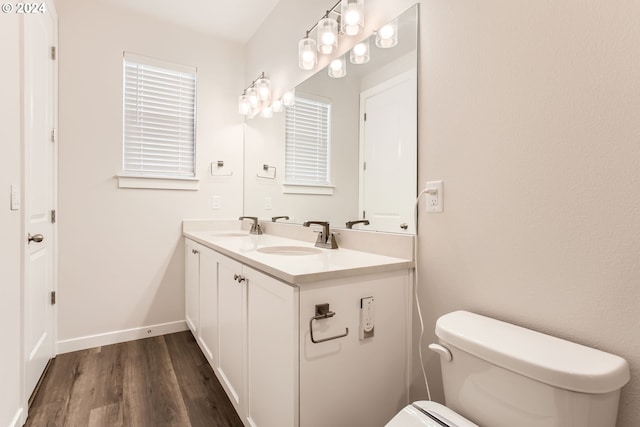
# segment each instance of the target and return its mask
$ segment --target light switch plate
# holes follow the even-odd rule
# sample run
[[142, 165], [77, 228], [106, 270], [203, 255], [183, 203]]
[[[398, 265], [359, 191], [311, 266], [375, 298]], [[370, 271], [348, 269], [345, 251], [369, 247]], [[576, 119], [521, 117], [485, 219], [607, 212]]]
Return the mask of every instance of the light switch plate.
[[211, 207], [213, 210], [217, 210], [221, 209], [221, 197], [217, 195], [213, 195], [211, 199]]

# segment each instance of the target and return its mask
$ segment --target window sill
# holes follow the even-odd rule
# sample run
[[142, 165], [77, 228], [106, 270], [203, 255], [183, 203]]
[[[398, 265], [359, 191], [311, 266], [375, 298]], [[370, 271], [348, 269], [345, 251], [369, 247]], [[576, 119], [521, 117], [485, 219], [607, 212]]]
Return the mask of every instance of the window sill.
[[284, 183], [282, 191], [285, 194], [296, 194], [319, 195], [333, 195], [335, 186], [329, 185], [316, 185], [302, 184]]
[[199, 186], [199, 178], [180, 178], [174, 177], [152, 176], [133, 175], [123, 174], [119, 174], [115, 176], [118, 180], [118, 188], [124, 188], [147, 189], [189, 190], [192, 191], [198, 190]]

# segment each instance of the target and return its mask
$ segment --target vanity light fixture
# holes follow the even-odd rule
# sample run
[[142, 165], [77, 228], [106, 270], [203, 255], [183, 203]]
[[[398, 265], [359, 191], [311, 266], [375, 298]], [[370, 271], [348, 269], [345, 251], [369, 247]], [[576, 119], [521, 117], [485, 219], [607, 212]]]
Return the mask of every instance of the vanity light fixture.
[[370, 58], [369, 53], [369, 39], [367, 38], [353, 47], [350, 52], [350, 62], [353, 64], [363, 64], [368, 62]]
[[281, 99], [277, 99], [273, 101], [271, 105], [272, 112], [278, 113], [282, 111], [283, 109], [283, 102]]
[[[304, 70], [310, 71], [316, 67], [318, 60], [318, 52], [328, 55], [333, 54], [337, 49], [340, 35], [346, 35], [351, 36], [356, 35], [362, 32], [364, 25], [364, 0], [338, 0], [338, 2], [324, 14], [322, 18], [306, 31], [305, 37], [300, 40], [298, 44], [298, 51], [299, 67]], [[310, 38], [310, 33], [317, 29], [316, 38], [317, 40]]]
[[240, 114], [246, 115], [250, 114], [251, 110], [252, 109], [247, 95], [245, 90], [241, 96], [240, 94], [238, 109]]
[[349, 36], [353, 36], [362, 32], [364, 25], [364, 0], [341, 0], [341, 29], [343, 33]]
[[398, 22], [396, 18], [394, 20], [383, 26], [376, 32], [376, 46], [383, 48], [391, 48], [397, 45], [398, 41]]
[[317, 63], [316, 41], [308, 37], [310, 36], [308, 31], [305, 38], [301, 39], [298, 45], [299, 67], [304, 70], [313, 70]]
[[264, 72], [262, 72], [259, 77], [252, 81], [248, 87], [244, 89], [242, 94], [239, 98], [238, 110], [240, 114], [253, 116], [258, 112], [268, 103], [271, 98], [271, 81], [266, 77]]
[[341, 78], [346, 76], [346, 60], [344, 55], [340, 57], [333, 60], [330, 64], [328, 68], [328, 75], [333, 78]]
[[285, 92], [282, 97], [282, 102], [284, 106], [290, 106], [294, 105], [295, 101], [295, 89], [292, 89], [292, 90]]
[[331, 54], [337, 49], [338, 43], [338, 23], [335, 19], [328, 16], [329, 12], [328, 10], [324, 18], [319, 21], [317, 25], [317, 32], [318, 50], [323, 54]]
[[272, 106], [266, 106], [261, 110], [260, 115], [263, 118], [272, 118], [273, 116], [273, 111]]

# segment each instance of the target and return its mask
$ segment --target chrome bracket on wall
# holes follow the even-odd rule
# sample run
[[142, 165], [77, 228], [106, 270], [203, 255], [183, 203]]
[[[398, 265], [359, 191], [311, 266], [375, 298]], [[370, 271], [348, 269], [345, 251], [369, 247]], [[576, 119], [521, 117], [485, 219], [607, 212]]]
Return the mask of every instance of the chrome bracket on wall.
[[318, 320], [325, 319], [333, 317], [336, 313], [329, 310], [329, 306], [328, 302], [323, 304], [316, 304], [315, 309], [316, 315], [310, 319], [309, 326], [310, 332], [310, 336], [312, 343], [320, 343], [340, 338], [346, 337], [349, 333], [349, 329], [345, 327], [345, 333], [343, 334], [330, 337], [318, 340], [314, 339], [313, 330], [313, 321]]
[[220, 160], [216, 161], [218, 162], [211, 162], [210, 168], [210, 172], [211, 176], [232, 176], [233, 174], [233, 170], [229, 173], [222, 174], [222, 173], [215, 172], [214, 167], [214, 166], [218, 168], [216, 169], [219, 170], [224, 167], [224, 161]]
[[[269, 179], [274, 180], [276, 177], [276, 172], [277, 170], [275, 166], [272, 166], [267, 164], [263, 164], [262, 170], [265, 172], [261, 175], [259, 172], [256, 176], [259, 178]], [[273, 171], [273, 175], [271, 176], [269, 171], [271, 170]]]

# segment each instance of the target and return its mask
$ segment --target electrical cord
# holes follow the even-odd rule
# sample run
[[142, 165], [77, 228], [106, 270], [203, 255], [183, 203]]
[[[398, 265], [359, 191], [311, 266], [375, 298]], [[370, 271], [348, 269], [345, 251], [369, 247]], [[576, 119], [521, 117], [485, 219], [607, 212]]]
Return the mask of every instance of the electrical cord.
[[415, 274], [414, 293], [414, 297], [420, 324], [420, 334], [419, 338], [418, 349], [420, 364], [426, 388], [428, 400], [431, 401], [431, 395], [425, 368], [423, 363], [422, 344], [424, 333], [424, 323], [420, 303], [418, 297], [419, 271], [418, 264], [418, 211], [420, 201], [423, 195], [429, 192], [431, 195], [434, 190], [428, 189], [423, 189], [418, 195], [416, 199], [414, 211], [414, 224], [415, 228], [414, 247], [414, 260], [415, 266], [414, 270]]

